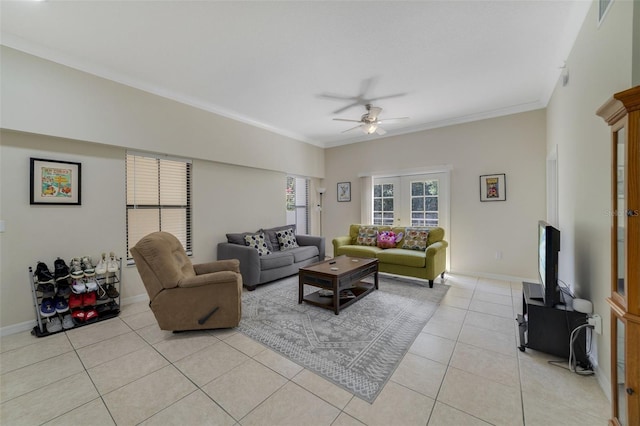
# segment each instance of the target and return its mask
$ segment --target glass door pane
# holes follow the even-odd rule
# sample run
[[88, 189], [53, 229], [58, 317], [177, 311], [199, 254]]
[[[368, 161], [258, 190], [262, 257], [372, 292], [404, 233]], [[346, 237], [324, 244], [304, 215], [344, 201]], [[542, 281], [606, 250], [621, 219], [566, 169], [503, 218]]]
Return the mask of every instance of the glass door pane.
[[626, 184], [625, 179], [625, 148], [626, 144], [625, 129], [624, 127], [614, 133], [616, 142], [616, 196], [614, 197], [615, 209], [614, 223], [616, 224], [617, 236], [616, 258], [617, 268], [617, 281], [615, 284], [615, 291], [624, 298], [626, 294], [625, 281], [626, 255], [625, 250], [626, 230], [625, 226], [626, 218], [625, 188]]
[[626, 420], [627, 408], [626, 379], [625, 362], [625, 324], [618, 318], [616, 318], [616, 373], [616, 377], [617, 417], [622, 426], [627, 425], [627, 418]]
[[394, 226], [396, 222], [396, 214], [398, 191], [397, 179], [375, 179], [373, 186], [373, 224], [377, 225]]

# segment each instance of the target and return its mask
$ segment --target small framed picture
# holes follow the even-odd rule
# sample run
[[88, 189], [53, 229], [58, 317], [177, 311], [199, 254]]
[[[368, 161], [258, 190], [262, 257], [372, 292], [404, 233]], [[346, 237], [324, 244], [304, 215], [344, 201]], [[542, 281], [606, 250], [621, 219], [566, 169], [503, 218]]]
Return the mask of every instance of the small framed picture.
[[81, 205], [81, 163], [31, 158], [30, 161], [30, 204], [67, 205]]
[[340, 202], [350, 202], [351, 200], [351, 183], [349, 182], [341, 182], [337, 183], [337, 201]]
[[480, 176], [480, 202], [491, 201], [506, 201], [506, 178], [505, 174], [493, 174], [491, 175], [484, 175]]

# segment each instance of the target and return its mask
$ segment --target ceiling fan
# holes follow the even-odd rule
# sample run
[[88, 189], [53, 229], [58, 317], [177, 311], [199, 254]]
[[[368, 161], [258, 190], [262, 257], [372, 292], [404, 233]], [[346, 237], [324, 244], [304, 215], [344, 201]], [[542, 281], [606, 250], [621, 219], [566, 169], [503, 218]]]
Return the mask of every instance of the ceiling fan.
[[408, 117], [402, 117], [386, 119], [377, 119], [382, 110], [380, 107], [374, 107], [371, 103], [366, 105], [367, 112], [361, 116], [360, 120], [336, 118], [332, 120], [338, 121], [355, 122], [360, 124], [352, 128], [343, 131], [343, 133], [359, 128], [366, 134], [371, 134], [375, 133], [379, 135], [383, 135], [387, 132], [378, 125], [384, 122], [388, 122], [394, 120], [402, 120], [410, 118]]

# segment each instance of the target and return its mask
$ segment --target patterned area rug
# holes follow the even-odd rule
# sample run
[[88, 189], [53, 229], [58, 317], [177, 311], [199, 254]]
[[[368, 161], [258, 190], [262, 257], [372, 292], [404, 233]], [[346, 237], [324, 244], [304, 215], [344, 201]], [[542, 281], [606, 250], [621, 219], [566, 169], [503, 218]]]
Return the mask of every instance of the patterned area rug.
[[[398, 364], [432, 315], [447, 291], [449, 286], [436, 283], [431, 290], [426, 282], [397, 277], [379, 275], [379, 288], [335, 315], [333, 311], [304, 303], [298, 305], [298, 277], [294, 276], [273, 283], [260, 286], [253, 292], [243, 292], [242, 317], [239, 330], [251, 338], [278, 352], [298, 364], [322, 376], [368, 402], [373, 402], [395, 370]], [[305, 285], [305, 293], [310, 293], [318, 289]]]

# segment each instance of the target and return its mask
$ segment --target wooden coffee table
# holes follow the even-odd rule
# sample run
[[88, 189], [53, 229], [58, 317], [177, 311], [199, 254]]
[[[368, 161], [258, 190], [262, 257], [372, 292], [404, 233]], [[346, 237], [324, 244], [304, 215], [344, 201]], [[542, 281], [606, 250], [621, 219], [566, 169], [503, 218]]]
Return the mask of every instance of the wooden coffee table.
[[[306, 302], [324, 308], [333, 310], [337, 316], [341, 310], [361, 299], [378, 287], [378, 259], [343, 256], [338, 257], [304, 267], [299, 269], [299, 303]], [[303, 290], [305, 284], [320, 288], [320, 290], [305, 296]], [[374, 275], [374, 283], [362, 282], [363, 278]], [[330, 292], [330, 297], [322, 294]]]

